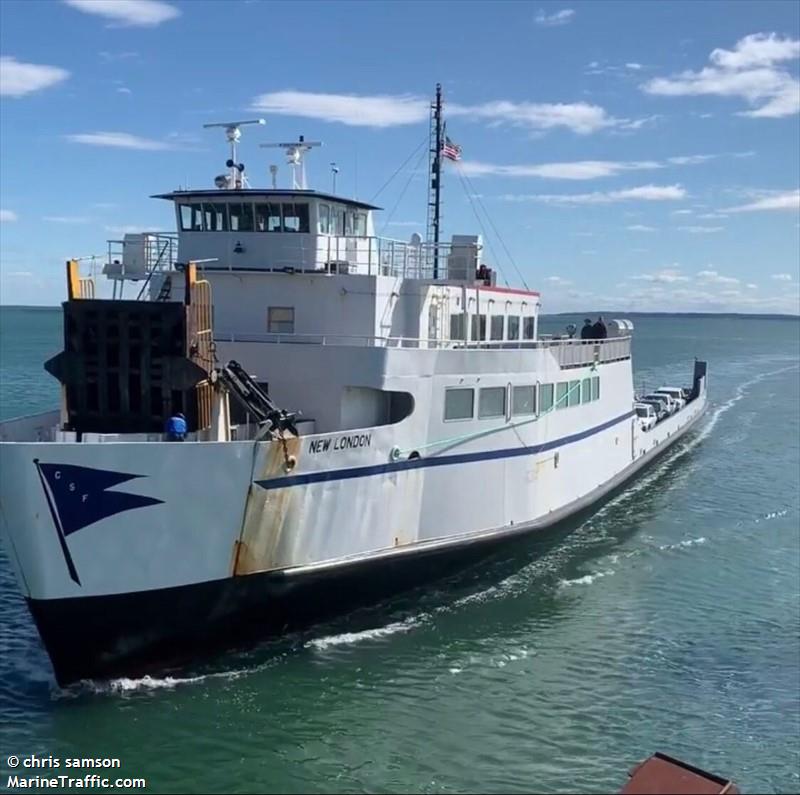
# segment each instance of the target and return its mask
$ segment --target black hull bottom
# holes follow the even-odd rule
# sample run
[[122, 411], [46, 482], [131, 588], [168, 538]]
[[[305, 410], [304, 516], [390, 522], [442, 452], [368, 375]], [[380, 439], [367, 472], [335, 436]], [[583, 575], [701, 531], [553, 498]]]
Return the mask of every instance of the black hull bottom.
[[58, 683], [63, 687], [80, 679], [137, 676], [241, 643], [285, 635], [443, 578], [477, 562], [535, 532], [558, 527], [620, 491], [631, 478], [673, 445], [700, 418], [700, 414], [673, 436], [602, 487], [534, 524], [512, 527], [491, 536], [379, 558], [365, 559], [288, 576], [281, 572], [266, 572], [187, 586], [116, 595], [46, 600], [28, 600], [28, 605], [51, 660]]

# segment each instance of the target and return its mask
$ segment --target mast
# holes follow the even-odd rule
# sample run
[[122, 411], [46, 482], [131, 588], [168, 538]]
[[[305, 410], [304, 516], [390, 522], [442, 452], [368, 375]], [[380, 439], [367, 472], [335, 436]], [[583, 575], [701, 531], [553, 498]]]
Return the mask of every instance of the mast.
[[441, 155], [443, 139], [442, 100], [441, 84], [437, 82], [435, 103], [432, 103], [431, 126], [430, 169], [431, 173], [429, 189], [427, 243], [429, 244], [428, 249], [433, 251], [433, 278], [438, 279], [438, 264], [440, 233], [441, 179]]

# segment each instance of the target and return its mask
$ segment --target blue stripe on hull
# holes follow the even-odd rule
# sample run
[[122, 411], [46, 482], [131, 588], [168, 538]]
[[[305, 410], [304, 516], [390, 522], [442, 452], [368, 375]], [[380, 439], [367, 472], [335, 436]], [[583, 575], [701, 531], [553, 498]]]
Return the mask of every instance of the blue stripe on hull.
[[313, 483], [353, 479], [400, 471], [452, 465], [533, 455], [567, 445], [584, 439], [608, 429], [632, 417], [635, 413], [631, 411], [584, 431], [537, 445], [420, 458], [367, 466], [321, 471], [256, 481], [257, 485], [265, 489], [277, 489]]

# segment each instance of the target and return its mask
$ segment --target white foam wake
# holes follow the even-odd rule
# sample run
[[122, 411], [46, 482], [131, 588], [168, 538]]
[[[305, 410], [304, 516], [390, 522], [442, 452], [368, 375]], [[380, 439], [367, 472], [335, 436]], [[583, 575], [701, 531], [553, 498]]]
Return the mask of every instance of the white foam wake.
[[357, 632], [348, 632], [312, 639], [305, 644], [306, 647], [322, 650], [335, 646], [349, 645], [385, 637], [400, 633], [408, 632], [423, 624], [425, 615], [415, 616], [399, 622], [395, 622], [382, 626]]
[[577, 585], [589, 585], [601, 578], [614, 575], [614, 570], [607, 570], [585, 575], [581, 577], [573, 579], [564, 579], [560, 580], [559, 585], [562, 587], [569, 587]]

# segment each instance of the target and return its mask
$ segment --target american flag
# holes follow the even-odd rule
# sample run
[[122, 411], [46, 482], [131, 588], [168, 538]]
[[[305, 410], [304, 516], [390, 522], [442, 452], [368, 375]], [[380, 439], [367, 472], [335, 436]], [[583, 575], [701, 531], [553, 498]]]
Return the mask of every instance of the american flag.
[[445, 136], [445, 140], [442, 149], [442, 154], [444, 157], [454, 161], [460, 161], [462, 150], [460, 146], [456, 144], [447, 136]]

